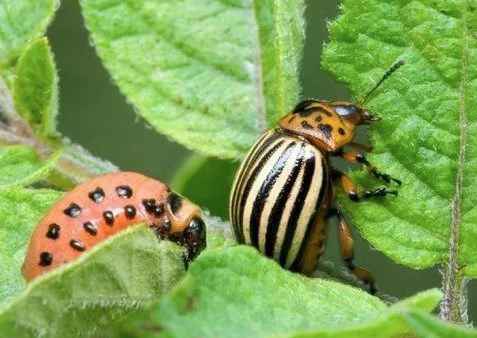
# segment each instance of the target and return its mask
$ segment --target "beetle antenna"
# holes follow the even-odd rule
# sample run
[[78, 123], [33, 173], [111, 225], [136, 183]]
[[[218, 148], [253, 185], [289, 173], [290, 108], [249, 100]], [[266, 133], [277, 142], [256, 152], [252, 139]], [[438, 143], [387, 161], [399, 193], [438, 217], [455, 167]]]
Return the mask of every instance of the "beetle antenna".
[[361, 102], [361, 105], [364, 105], [369, 99], [374, 92], [381, 86], [383, 82], [387, 79], [397, 70], [402, 66], [405, 64], [404, 60], [399, 60], [399, 61], [392, 65], [385, 73], [381, 79], [377, 83], [364, 97]]

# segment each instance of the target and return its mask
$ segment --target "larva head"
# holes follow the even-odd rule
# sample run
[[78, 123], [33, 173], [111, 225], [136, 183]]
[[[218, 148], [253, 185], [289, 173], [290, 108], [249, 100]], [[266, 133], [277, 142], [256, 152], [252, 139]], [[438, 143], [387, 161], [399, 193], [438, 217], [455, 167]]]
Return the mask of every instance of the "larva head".
[[177, 241], [186, 246], [188, 250], [188, 259], [193, 259], [206, 247], [206, 228], [201, 216], [201, 211], [199, 207], [181, 196], [171, 191], [167, 199], [167, 211], [171, 225], [171, 236], [177, 239]]
[[281, 128], [293, 134], [299, 135], [307, 139], [321, 149], [325, 151], [335, 151], [350, 142], [354, 138], [356, 127], [362, 124], [366, 124], [379, 120], [367, 110], [354, 103], [343, 101], [330, 102], [321, 100], [308, 99], [298, 104], [292, 112], [281, 119], [279, 123]]

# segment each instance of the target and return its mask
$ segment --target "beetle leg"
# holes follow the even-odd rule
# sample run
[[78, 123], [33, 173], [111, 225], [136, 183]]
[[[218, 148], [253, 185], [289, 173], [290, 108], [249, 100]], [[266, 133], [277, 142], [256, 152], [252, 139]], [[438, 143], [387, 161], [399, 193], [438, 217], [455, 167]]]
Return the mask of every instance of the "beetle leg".
[[362, 164], [367, 168], [368, 172], [372, 174], [375, 178], [379, 179], [387, 183], [391, 183], [393, 181], [399, 185], [403, 183], [398, 179], [394, 178], [387, 174], [381, 172], [369, 162], [363, 152], [356, 151], [355, 149], [351, 151], [343, 152], [336, 154], [341, 157], [345, 160], [350, 163], [357, 164]]
[[353, 241], [352, 235], [348, 225], [341, 212], [338, 209], [337, 216], [339, 221], [338, 226], [338, 232], [340, 248], [340, 252], [343, 259], [347, 267], [350, 271], [355, 276], [366, 285], [367, 285], [371, 294], [375, 294], [377, 290], [375, 286], [375, 282], [374, 279], [369, 271], [361, 267], [356, 266], [353, 261], [354, 258]]
[[371, 145], [364, 144], [353, 142], [351, 142], [346, 145], [356, 150], [358, 150], [364, 152], [370, 152], [373, 150], [373, 146]]
[[389, 190], [384, 187], [380, 187], [373, 190], [366, 190], [361, 193], [358, 193], [358, 189], [350, 177], [343, 173], [336, 170], [333, 173], [333, 177], [336, 181], [339, 177], [341, 185], [344, 190], [348, 195], [351, 200], [357, 202], [363, 199], [366, 199], [374, 197], [383, 197], [390, 194], [397, 196], [397, 190]]

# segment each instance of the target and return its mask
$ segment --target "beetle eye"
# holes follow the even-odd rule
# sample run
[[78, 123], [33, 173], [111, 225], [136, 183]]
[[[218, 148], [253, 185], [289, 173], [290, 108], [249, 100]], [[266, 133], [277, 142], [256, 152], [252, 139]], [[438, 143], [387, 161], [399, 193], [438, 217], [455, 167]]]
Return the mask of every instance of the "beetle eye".
[[196, 257], [206, 246], [206, 229], [205, 224], [202, 219], [198, 217], [194, 217], [184, 231], [183, 238], [185, 243], [189, 249], [189, 258], [192, 259]]
[[358, 113], [358, 109], [357, 108], [355, 105], [349, 105], [343, 106], [345, 105], [341, 105], [339, 106], [335, 106], [334, 108], [337, 114], [338, 114], [343, 117], [347, 117]]

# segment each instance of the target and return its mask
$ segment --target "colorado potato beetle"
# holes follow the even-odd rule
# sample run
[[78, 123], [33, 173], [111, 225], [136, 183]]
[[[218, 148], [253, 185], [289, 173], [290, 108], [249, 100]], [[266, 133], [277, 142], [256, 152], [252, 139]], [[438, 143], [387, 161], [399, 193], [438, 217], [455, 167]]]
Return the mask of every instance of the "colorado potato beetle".
[[29, 281], [46, 272], [71, 261], [107, 238], [132, 225], [144, 222], [160, 237], [175, 241], [187, 248], [186, 260], [192, 260], [205, 246], [205, 225], [201, 217], [201, 211], [197, 206], [173, 192], [164, 183], [137, 173], [129, 172], [118, 172], [97, 177], [79, 185], [58, 201], [36, 227], [31, 238], [22, 270], [25, 279]]
[[[265, 132], [255, 143], [245, 158], [237, 172], [232, 189], [229, 207], [230, 218], [237, 241], [254, 246], [265, 255], [278, 261], [283, 267], [310, 275], [316, 267], [319, 257], [323, 254], [327, 235], [327, 220], [334, 215], [339, 219], [338, 231], [342, 256], [347, 266], [354, 275], [368, 285], [371, 293], [376, 292], [373, 278], [367, 270], [353, 265], [353, 241], [349, 227], [334, 200], [335, 196], [333, 189], [334, 183], [339, 182], [351, 200], [356, 201], [373, 197], [380, 197], [390, 194], [397, 195], [397, 191], [382, 187], [372, 190], [360, 191], [348, 176], [334, 168], [330, 164], [330, 157], [335, 156], [340, 157], [349, 162], [365, 166], [372, 175], [388, 184], [393, 182], [400, 185], [399, 180], [381, 172], [369, 163], [364, 154], [371, 147], [353, 142], [356, 127], [379, 120], [362, 106], [373, 92], [395, 71], [404, 63], [400, 61], [388, 70], [381, 79], [359, 104], [342, 101], [331, 102], [323, 100], [309, 99], [298, 104], [291, 113], [280, 119], [278, 128]], [[345, 151], [344, 146], [351, 148]]]

